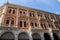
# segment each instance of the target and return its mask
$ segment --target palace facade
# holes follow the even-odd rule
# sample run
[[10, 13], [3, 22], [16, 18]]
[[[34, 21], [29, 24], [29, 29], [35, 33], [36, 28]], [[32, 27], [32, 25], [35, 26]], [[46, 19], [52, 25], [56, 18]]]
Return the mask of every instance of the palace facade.
[[4, 5], [0, 7], [0, 40], [60, 40], [60, 15], [59, 15], [52, 13], [40, 10], [32, 8], [21, 6], [13, 4], [7, 3], [4, 4]]

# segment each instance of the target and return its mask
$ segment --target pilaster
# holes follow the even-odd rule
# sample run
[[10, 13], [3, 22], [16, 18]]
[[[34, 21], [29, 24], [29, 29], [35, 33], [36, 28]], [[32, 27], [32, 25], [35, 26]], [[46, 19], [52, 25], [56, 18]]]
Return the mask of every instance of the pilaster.
[[2, 8], [4, 8], [0, 19], [0, 26], [2, 26], [4, 21], [5, 15], [7, 12], [8, 6], [6, 5]]

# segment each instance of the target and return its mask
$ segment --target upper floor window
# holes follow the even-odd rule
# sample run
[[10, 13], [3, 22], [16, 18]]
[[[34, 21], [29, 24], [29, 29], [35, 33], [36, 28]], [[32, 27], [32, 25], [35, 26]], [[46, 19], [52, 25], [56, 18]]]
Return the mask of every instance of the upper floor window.
[[6, 20], [6, 24], [9, 24], [9, 20]]
[[38, 17], [43, 17], [43, 13], [41, 12], [36, 12], [38, 13]]
[[20, 27], [22, 27], [22, 21], [20, 21]]
[[20, 11], [20, 15], [25, 15], [27, 13], [24, 11]]
[[11, 20], [11, 24], [13, 25], [14, 24], [14, 20]]
[[23, 14], [25, 14], [25, 11], [23, 11]]
[[30, 16], [33, 16], [31, 15], [33, 14], [29, 13]]
[[26, 21], [22, 20], [20, 22], [20, 27], [26, 27]]
[[33, 22], [32, 21], [31, 26], [33, 26]]
[[48, 23], [49, 27], [52, 28], [53, 28], [53, 24], [52, 23]]
[[37, 23], [35, 23], [35, 27], [37, 27]]
[[33, 27], [37, 27], [37, 23], [33, 21], [31, 23], [32, 28]]
[[29, 13], [29, 14], [31, 17], [35, 17], [35, 14], [33, 13]]
[[21, 15], [26, 15], [27, 11], [28, 10], [23, 9], [19, 9], [20, 16]]
[[60, 20], [60, 16], [56, 16], [56, 18], [59, 22]]
[[22, 13], [22, 11], [19, 12]]
[[42, 28], [46, 28], [46, 24], [44, 23], [40, 23]]
[[13, 12], [11, 11], [13, 10], [9, 9], [9, 13]]
[[13, 14], [15, 14], [15, 10], [13, 10]]
[[51, 19], [54, 19], [54, 15], [50, 15]]
[[13, 14], [17, 13], [16, 12], [16, 8], [8, 7], [8, 13]]
[[56, 28], [60, 28], [59, 24], [60, 26], [60, 24], [56, 22], [54, 23], [56, 27]]
[[46, 20], [49, 20], [49, 15], [45, 15]]
[[33, 15], [32, 13], [33, 17], [35, 17], [34, 13]]
[[56, 25], [55, 23], [56, 28], [60, 27], [58, 26], [60, 25]]
[[24, 22], [24, 27], [26, 27], [26, 22]]
[[7, 26], [11, 26], [14, 25], [14, 19], [12, 18], [7, 18], [6, 20], [6, 24]]

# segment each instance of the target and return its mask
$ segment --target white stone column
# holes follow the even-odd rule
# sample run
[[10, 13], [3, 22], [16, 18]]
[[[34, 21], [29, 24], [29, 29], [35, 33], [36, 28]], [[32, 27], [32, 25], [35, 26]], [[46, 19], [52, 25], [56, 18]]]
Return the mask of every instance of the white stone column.
[[52, 21], [53, 27], [56, 28], [55, 24], [54, 23], [55, 20], [52, 20], [50, 14], [49, 17]]
[[49, 28], [49, 35], [50, 33], [51, 40], [54, 40], [52, 30], [53, 29]]
[[35, 13], [36, 16], [34, 17], [38, 18], [38, 14], [36, 10]]
[[39, 35], [41, 36], [41, 40], [44, 40], [44, 36], [43, 32]]
[[54, 40], [52, 31], [50, 34], [51, 40]]
[[28, 19], [27, 22], [28, 20], [29, 31], [31, 31], [31, 27], [29, 17], [29, 13], [27, 9], [27, 15]]
[[18, 21], [19, 13], [18, 15], [19, 9], [18, 7], [16, 11], [17, 11], [16, 15], [17, 13], [16, 18], [15, 22], [16, 20], [16, 29], [18, 26]]
[[15, 34], [15, 40], [18, 40], [18, 34]]
[[29, 40], [33, 40], [32, 36], [32, 32], [29, 31]]
[[29, 13], [27, 9], [27, 13], [26, 16], [29, 17]]
[[53, 27], [56, 28], [55, 24], [54, 23], [53, 21], [52, 23]]
[[42, 13], [44, 19], [46, 19], [44, 13]]
[[4, 8], [2, 14], [0, 18], [0, 26], [3, 24], [4, 20], [5, 17], [4, 17], [7, 12], [8, 7], [7, 6], [6, 4], [3, 8]]

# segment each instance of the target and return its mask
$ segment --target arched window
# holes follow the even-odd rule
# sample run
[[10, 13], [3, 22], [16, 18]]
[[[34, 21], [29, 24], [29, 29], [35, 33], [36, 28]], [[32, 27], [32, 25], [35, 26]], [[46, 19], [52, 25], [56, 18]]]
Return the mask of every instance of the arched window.
[[25, 14], [25, 11], [23, 11], [23, 14]]
[[15, 14], [15, 10], [13, 10], [13, 14]]
[[9, 9], [9, 13], [11, 13], [11, 11], [13, 10]]
[[20, 21], [20, 27], [22, 27], [22, 21]]
[[42, 28], [44, 28], [42, 29], [46, 28], [46, 24], [44, 23], [40, 23]]
[[35, 27], [37, 27], [37, 23], [33, 23], [35, 24]]
[[30, 12], [29, 14], [31, 16], [32, 16]]
[[49, 27], [52, 28], [53, 28], [53, 24], [52, 23], [48, 23]]
[[31, 17], [35, 17], [35, 16], [34, 12], [29, 12], [29, 16]]
[[20, 27], [26, 27], [26, 21], [22, 20], [20, 22]]
[[31, 26], [33, 26], [33, 22], [31, 22]]
[[22, 11], [19, 12], [22, 13]]
[[24, 27], [26, 27], [26, 22], [24, 22]]
[[9, 20], [6, 20], [6, 24], [9, 24]]
[[31, 24], [32, 27], [37, 27], [37, 23], [34, 21], [32, 21]]
[[12, 18], [7, 18], [6, 21], [6, 26], [13, 26], [14, 24], [14, 19]]

